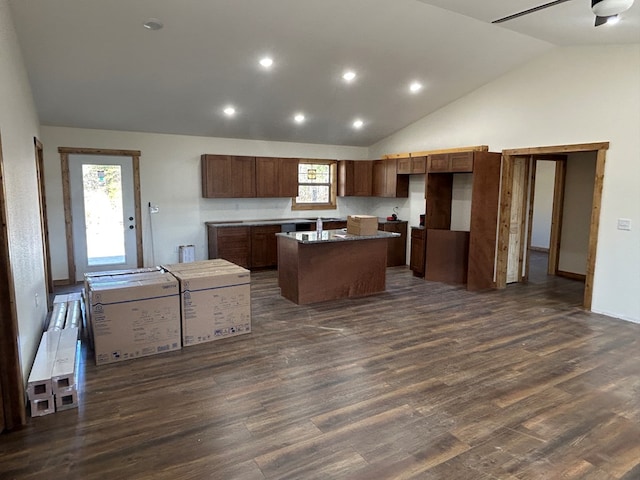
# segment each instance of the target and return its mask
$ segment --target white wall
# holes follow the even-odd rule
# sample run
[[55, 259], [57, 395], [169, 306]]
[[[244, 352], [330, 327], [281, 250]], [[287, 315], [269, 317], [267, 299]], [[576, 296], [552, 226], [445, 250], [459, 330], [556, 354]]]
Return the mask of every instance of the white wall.
[[[638, 185], [640, 175], [640, 44], [613, 46], [559, 48], [494, 81], [402, 130], [370, 148], [370, 157], [392, 153], [477, 145], [489, 145], [492, 152], [505, 149], [609, 141], [605, 173], [592, 304], [593, 311], [640, 323], [640, 247], [640, 189]], [[616, 230], [617, 218], [631, 219], [632, 231]]]
[[554, 190], [555, 174], [556, 165], [554, 161], [536, 161], [536, 168], [533, 220], [532, 225], [531, 246], [544, 249], [548, 249], [550, 240]]
[[589, 237], [593, 199], [593, 193], [596, 164], [596, 152], [585, 152], [570, 154], [567, 161], [566, 182], [564, 196], [561, 237], [559, 255], [558, 270], [582, 275], [586, 275], [586, 266], [589, 243]]
[[[68, 278], [60, 162], [58, 146], [140, 150], [141, 197], [143, 208], [143, 241], [146, 265], [178, 262], [177, 246], [187, 244], [196, 245], [196, 259], [206, 259], [207, 251], [204, 222], [222, 220], [283, 218], [302, 218], [322, 216], [344, 216], [350, 213], [364, 213], [359, 209], [368, 209], [368, 205], [358, 199], [338, 198], [338, 210], [318, 211], [291, 211], [291, 199], [206, 199], [201, 197], [200, 156], [204, 153], [337, 159], [352, 158], [367, 158], [367, 148], [228, 139], [188, 136], [111, 131], [41, 126], [44, 149], [46, 182], [53, 279], [64, 279]], [[149, 202], [159, 206], [160, 212], [150, 216], [146, 207]], [[153, 243], [150, 235], [153, 230]]]
[[[7, 0], [0, 0], [0, 133], [2, 137], [2, 148], [10, 258], [18, 320], [20, 359], [23, 377], [26, 382], [39, 343], [46, 314], [46, 288], [44, 280], [44, 273], [34, 146], [33, 138], [38, 135], [38, 121], [27, 77], [12, 21]], [[4, 284], [0, 288], [9, 288]]]

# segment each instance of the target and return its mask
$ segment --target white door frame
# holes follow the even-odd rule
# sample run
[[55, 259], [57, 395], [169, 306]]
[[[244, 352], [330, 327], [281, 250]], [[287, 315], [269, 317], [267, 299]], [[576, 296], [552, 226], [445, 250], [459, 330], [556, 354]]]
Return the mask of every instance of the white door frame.
[[67, 247], [68, 277], [66, 281], [56, 283], [71, 284], [75, 283], [76, 272], [74, 243], [73, 238], [73, 219], [71, 205], [71, 189], [69, 171], [69, 155], [95, 155], [131, 157], [133, 169], [135, 215], [136, 246], [137, 258], [137, 267], [143, 267], [142, 221], [141, 217], [140, 178], [139, 160], [141, 153], [137, 150], [121, 150], [66, 147], [58, 147], [61, 159], [65, 224], [66, 241]]

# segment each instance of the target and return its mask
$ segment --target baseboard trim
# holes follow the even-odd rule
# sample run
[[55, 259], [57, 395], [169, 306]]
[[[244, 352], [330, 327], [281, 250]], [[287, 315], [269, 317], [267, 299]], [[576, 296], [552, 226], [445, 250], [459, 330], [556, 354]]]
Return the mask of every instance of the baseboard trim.
[[586, 280], [586, 275], [569, 272], [558, 270], [556, 273], [557, 276], [559, 276], [570, 279], [585, 282]]
[[54, 287], [57, 286], [66, 286], [71, 285], [71, 281], [68, 279], [60, 279], [58, 280], [54, 280], [53, 283]]
[[547, 253], [549, 252], [549, 248], [539, 247], [534, 246], [530, 246], [529, 249], [533, 251], [535, 251]]

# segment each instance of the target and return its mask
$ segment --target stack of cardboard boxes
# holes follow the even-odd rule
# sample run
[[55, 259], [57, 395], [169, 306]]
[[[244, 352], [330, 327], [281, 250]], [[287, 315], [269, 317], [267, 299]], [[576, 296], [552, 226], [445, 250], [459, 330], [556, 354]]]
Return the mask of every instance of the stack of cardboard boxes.
[[250, 274], [248, 270], [221, 259], [206, 261], [166, 265], [160, 268], [131, 270], [88, 275], [85, 284], [89, 302], [89, 335], [93, 343], [96, 364], [101, 365], [179, 349], [188, 346], [251, 332], [250, 287]]

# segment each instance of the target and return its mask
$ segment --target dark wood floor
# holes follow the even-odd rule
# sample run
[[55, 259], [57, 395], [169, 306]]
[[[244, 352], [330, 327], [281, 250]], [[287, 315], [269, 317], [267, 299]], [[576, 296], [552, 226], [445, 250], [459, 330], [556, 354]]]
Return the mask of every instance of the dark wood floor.
[[581, 311], [582, 283], [532, 272], [531, 283], [482, 294], [414, 278], [405, 267], [389, 268], [386, 294], [301, 307], [279, 297], [275, 271], [252, 273], [253, 334], [100, 368], [85, 358], [79, 409], [33, 419], [20, 431], [0, 436], [0, 478], [5, 479], [356, 479], [640, 479], [640, 325]]

